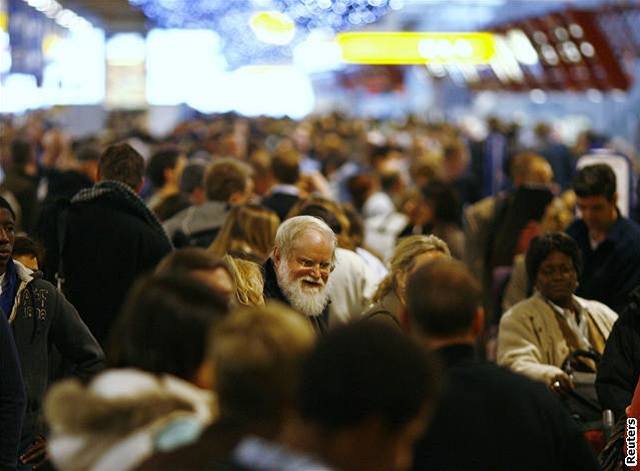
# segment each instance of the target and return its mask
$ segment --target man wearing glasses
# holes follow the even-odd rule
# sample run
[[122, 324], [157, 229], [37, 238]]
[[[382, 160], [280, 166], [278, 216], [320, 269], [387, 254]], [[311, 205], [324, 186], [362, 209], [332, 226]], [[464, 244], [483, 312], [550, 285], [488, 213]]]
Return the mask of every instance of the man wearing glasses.
[[298, 216], [287, 220], [278, 228], [272, 253], [265, 265], [265, 276], [264, 293], [265, 299], [275, 299], [285, 303], [306, 316], [318, 334], [325, 333], [329, 324], [329, 294], [327, 289], [330, 274], [333, 269], [336, 244], [336, 236], [329, 226], [320, 219], [310, 216]]

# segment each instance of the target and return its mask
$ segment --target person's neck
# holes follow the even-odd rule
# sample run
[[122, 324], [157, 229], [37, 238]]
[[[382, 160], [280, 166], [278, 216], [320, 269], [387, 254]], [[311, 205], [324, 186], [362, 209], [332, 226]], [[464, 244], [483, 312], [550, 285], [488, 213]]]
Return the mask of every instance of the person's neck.
[[563, 309], [568, 309], [573, 310], [575, 306], [574, 307], [573, 299], [571, 298], [566, 298], [568, 299], [556, 300], [552, 300], [552, 302], [558, 306]]
[[294, 450], [317, 459], [336, 469], [351, 469], [350, 461], [346, 455], [340, 451], [340, 447], [332, 446], [331, 442], [339, 442], [334, 436], [331, 440], [327, 440], [327, 434], [312, 425], [298, 423], [293, 427], [286, 427], [281, 436], [280, 442], [287, 447]]
[[420, 338], [421, 342], [428, 350], [433, 351], [448, 347], [455, 346], [462, 346], [466, 345], [474, 347], [476, 339], [470, 335], [464, 335], [448, 338], [426, 337]]
[[596, 230], [590, 229], [589, 232], [589, 236], [591, 240], [598, 243], [603, 241], [607, 236], [613, 226], [616, 222], [620, 216], [620, 215], [616, 206], [612, 210], [611, 218], [609, 222], [604, 229], [600, 230]]

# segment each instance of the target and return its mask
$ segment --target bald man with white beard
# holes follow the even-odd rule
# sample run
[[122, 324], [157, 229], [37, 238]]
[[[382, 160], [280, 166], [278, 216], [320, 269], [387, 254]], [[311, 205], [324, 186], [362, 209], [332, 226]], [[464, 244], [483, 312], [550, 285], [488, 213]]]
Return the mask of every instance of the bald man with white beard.
[[276, 299], [290, 306], [307, 317], [318, 334], [326, 333], [329, 325], [329, 296], [328, 287], [330, 275], [335, 263], [336, 235], [324, 221], [312, 216], [297, 216], [282, 223], [277, 232], [273, 252], [264, 267], [265, 275], [264, 293], [265, 299]]

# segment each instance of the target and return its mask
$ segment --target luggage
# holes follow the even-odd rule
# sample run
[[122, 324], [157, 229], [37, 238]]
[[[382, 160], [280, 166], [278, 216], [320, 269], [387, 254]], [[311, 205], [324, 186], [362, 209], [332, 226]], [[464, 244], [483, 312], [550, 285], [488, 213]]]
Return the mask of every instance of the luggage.
[[613, 414], [609, 411], [603, 410], [598, 400], [595, 386], [596, 370], [601, 358], [600, 354], [591, 350], [576, 350], [567, 356], [560, 368], [571, 377], [574, 385], [574, 390], [559, 392], [559, 397], [571, 415], [578, 424], [579, 428], [595, 452], [599, 453], [604, 447], [610, 431], [613, 427]]

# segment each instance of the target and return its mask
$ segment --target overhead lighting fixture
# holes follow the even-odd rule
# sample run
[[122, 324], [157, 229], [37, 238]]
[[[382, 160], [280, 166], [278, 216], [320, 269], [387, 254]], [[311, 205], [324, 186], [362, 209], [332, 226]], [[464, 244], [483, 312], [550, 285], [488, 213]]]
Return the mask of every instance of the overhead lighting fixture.
[[496, 48], [494, 35], [490, 33], [431, 33], [409, 32], [349, 32], [337, 34], [336, 41], [341, 48], [343, 60], [348, 63], [369, 64], [427, 64], [431, 63], [446, 64], [485, 64], [490, 62], [496, 54]]
[[536, 65], [539, 61], [538, 54], [527, 36], [522, 30], [516, 29], [508, 31], [506, 39], [509, 46], [513, 54], [518, 61], [519, 62], [525, 65]]
[[520, 82], [524, 81], [524, 75], [515, 56], [512, 52], [508, 44], [507, 40], [499, 35], [495, 35], [496, 49], [496, 54], [490, 63], [491, 67], [498, 78], [503, 82], [507, 82], [511, 81]]
[[435, 77], [440, 78], [444, 78], [447, 74], [446, 70], [443, 65], [436, 63], [432, 63], [434, 64], [426, 64], [426, 67], [429, 73]]
[[56, 22], [61, 27], [71, 30], [78, 30], [92, 27], [92, 24], [87, 20], [70, 9], [65, 8], [55, 0], [23, 0], [25, 3], [39, 11]]
[[543, 90], [539, 89], [533, 89], [530, 93], [530, 98], [533, 103], [538, 104], [544, 104], [547, 100], [547, 96], [545, 92]]
[[579, 39], [583, 37], [584, 32], [582, 28], [579, 24], [575, 23], [573, 23], [569, 25], [569, 31], [571, 35], [575, 38]]
[[559, 58], [557, 53], [554, 47], [550, 45], [546, 44], [541, 47], [541, 53], [544, 60], [550, 65], [554, 66], [559, 64]]
[[595, 50], [594, 46], [590, 43], [585, 41], [580, 44], [580, 50], [585, 57], [593, 57], [595, 54]]
[[295, 35], [295, 25], [291, 18], [281, 12], [271, 11], [263, 11], [252, 15], [249, 22], [251, 28], [258, 39], [263, 42], [276, 45], [285, 45], [291, 42]]

